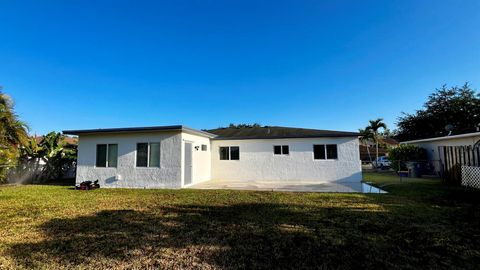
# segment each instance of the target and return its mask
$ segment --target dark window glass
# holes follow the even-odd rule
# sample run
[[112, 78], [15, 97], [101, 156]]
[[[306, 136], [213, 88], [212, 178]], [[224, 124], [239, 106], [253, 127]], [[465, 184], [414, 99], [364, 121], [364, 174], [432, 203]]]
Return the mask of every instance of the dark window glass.
[[220, 147], [220, 160], [229, 160], [229, 147]]
[[109, 144], [108, 147], [108, 162], [107, 166], [110, 167], [117, 167], [118, 151], [118, 145], [116, 144]]
[[139, 167], [147, 167], [148, 165], [148, 143], [137, 143], [137, 157], [136, 166]]
[[230, 154], [231, 160], [239, 160], [239, 147], [230, 147]]
[[96, 167], [106, 167], [107, 161], [107, 145], [105, 144], [99, 144], [98, 146], [97, 144], [96, 161]]
[[274, 154], [277, 155], [281, 155], [281, 146], [274, 146]]
[[203, 144], [202, 143], [201, 150], [203, 151], [207, 151], [207, 145]]
[[333, 144], [329, 144], [331, 145], [326, 145], [327, 155], [327, 159], [336, 159], [338, 158], [337, 149], [337, 145]]
[[282, 151], [283, 155], [289, 155], [289, 146], [287, 145], [283, 145], [282, 147]]
[[314, 159], [325, 159], [325, 145], [314, 145]]

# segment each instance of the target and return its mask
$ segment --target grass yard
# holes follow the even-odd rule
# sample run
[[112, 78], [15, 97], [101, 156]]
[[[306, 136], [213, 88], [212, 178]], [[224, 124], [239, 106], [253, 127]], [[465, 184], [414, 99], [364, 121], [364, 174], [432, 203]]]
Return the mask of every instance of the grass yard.
[[145, 190], [103, 189], [91, 191], [76, 191], [64, 186], [0, 186], [0, 269], [114, 269], [167, 268], [196, 269], [309, 268], [432, 269], [478, 269], [480, 265], [480, 192], [442, 185], [438, 180], [406, 180], [400, 184], [397, 177], [387, 174], [366, 173], [363, 178], [388, 191], [387, 195], [371, 194], [295, 193], [213, 190]]

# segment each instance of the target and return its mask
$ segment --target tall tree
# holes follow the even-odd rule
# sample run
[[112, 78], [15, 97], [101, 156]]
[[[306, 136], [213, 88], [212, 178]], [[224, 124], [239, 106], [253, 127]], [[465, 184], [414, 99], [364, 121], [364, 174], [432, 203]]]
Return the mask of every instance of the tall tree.
[[446, 136], [449, 132], [445, 128], [448, 124], [454, 127], [452, 134], [459, 134], [471, 132], [475, 132], [480, 122], [480, 93], [478, 93], [467, 83], [460, 87], [456, 86], [449, 88], [445, 85], [438, 89], [432, 94], [428, 98], [421, 109], [412, 114], [402, 113], [397, 122], [398, 130], [396, 131], [398, 139], [402, 141], [441, 136]]
[[367, 151], [368, 157], [369, 155], [370, 162], [372, 162], [372, 158], [370, 152], [370, 148], [369, 143], [370, 141], [374, 141], [374, 135], [372, 131], [368, 127], [364, 129], [359, 129], [360, 137], [360, 141], [365, 144]]
[[3, 144], [16, 145], [20, 145], [24, 143], [28, 140], [28, 135], [27, 133], [28, 127], [25, 122], [21, 121], [14, 111], [14, 104], [11, 98], [7, 95], [2, 92], [0, 87], [0, 140]]
[[20, 146], [28, 140], [27, 128], [28, 129], [27, 125], [18, 118], [14, 111], [14, 105], [12, 99], [7, 95], [2, 92], [0, 86], [0, 182], [4, 182], [11, 166], [15, 165], [18, 159]]
[[380, 134], [379, 133], [380, 129], [386, 130], [387, 129], [387, 125], [384, 123], [382, 118], [377, 118], [379, 119], [371, 120], [370, 119], [369, 124], [366, 129], [370, 129], [373, 134], [374, 141], [376, 146], [376, 161], [378, 161], [378, 147], [380, 138]]

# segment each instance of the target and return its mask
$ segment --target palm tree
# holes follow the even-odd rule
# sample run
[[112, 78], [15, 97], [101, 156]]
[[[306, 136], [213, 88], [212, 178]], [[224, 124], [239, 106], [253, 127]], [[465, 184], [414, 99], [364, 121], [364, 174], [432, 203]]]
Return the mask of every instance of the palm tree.
[[369, 124], [370, 123], [366, 128], [372, 131], [374, 137], [373, 138], [375, 142], [376, 146], [376, 160], [378, 160], [378, 146], [380, 137], [379, 134], [379, 129], [387, 129], [387, 125], [383, 122], [383, 118], [379, 118], [375, 120], [369, 120]]
[[13, 108], [13, 102], [11, 98], [7, 95], [1, 92], [1, 87], [0, 89], [0, 143], [6, 147], [11, 146], [18, 146], [23, 144], [27, 142], [28, 138], [28, 127], [26, 123], [18, 119], [18, 115], [15, 114]]
[[366, 145], [366, 147], [370, 162], [372, 163], [372, 159], [369, 148], [369, 141], [374, 141], [374, 135], [372, 131], [372, 130], [367, 127], [368, 128], [363, 129], [359, 129], [360, 137], [360, 141]]
[[28, 138], [27, 132], [28, 128], [26, 124], [18, 119], [18, 116], [14, 113], [12, 100], [9, 96], [1, 92], [1, 86], [0, 88], [0, 182], [5, 181], [9, 170], [17, 162], [20, 146], [27, 142]]

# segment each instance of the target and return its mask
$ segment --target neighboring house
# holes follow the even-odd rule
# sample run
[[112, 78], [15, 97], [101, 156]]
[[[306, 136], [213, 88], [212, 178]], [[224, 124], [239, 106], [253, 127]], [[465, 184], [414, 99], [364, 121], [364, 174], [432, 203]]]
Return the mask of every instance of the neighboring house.
[[434, 166], [437, 173], [440, 173], [441, 169], [440, 164], [444, 164], [444, 155], [441, 151], [442, 146], [472, 146], [480, 142], [480, 132], [474, 132], [476, 133], [471, 133], [439, 137], [423, 139], [402, 142], [399, 144], [409, 144], [417, 146], [426, 149], [428, 160], [433, 163]]
[[82, 130], [66, 130], [63, 134], [78, 135], [77, 183], [88, 180], [99, 180], [101, 185], [105, 187], [168, 188], [179, 188], [210, 180], [276, 180], [295, 181], [310, 180], [321, 182], [361, 182], [361, 163], [359, 157], [359, 133], [282, 127], [265, 127], [223, 128], [207, 131], [196, 130], [181, 125], [171, 126]]

